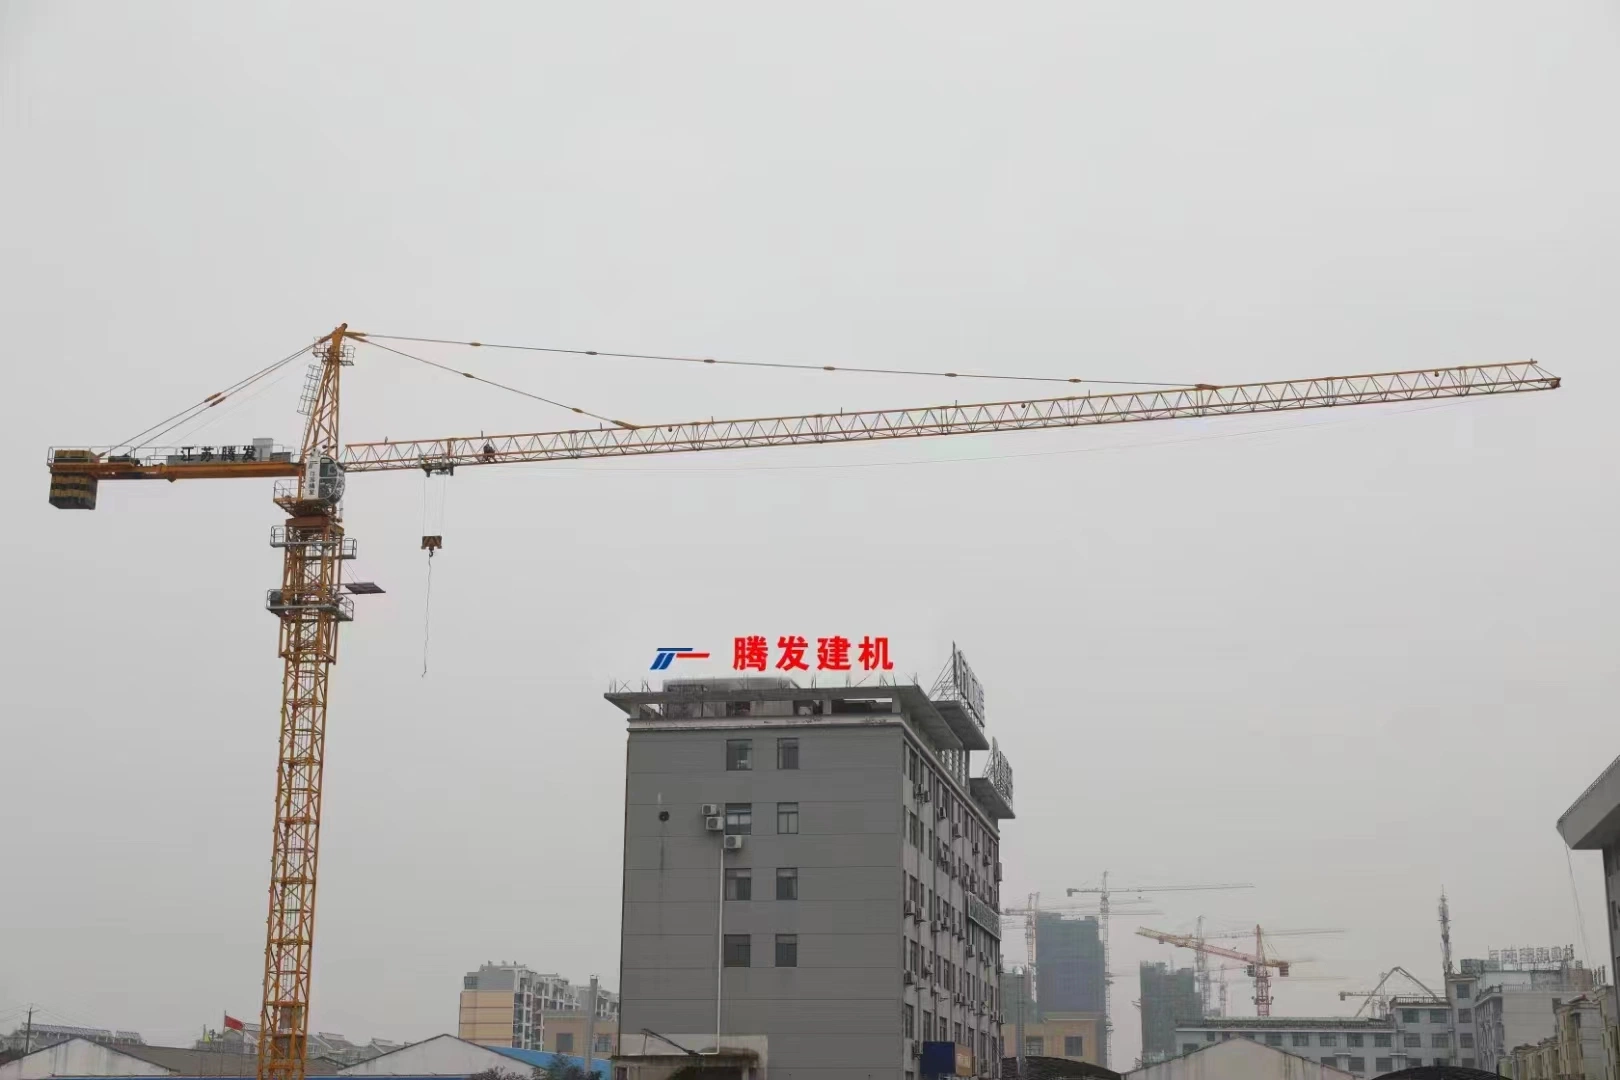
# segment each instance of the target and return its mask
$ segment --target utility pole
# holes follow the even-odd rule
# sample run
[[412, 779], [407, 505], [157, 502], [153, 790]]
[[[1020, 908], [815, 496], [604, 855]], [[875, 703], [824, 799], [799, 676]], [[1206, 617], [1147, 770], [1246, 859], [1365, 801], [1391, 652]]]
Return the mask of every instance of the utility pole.
[[23, 1052], [25, 1056], [31, 1052], [32, 1017], [34, 1013], [34, 1006], [30, 1005], [28, 1009], [25, 1028], [25, 1038]]
[[588, 999], [588, 1013], [586, 1021], [584, 1059], [584, 1069], [588, 1079], [593, 1073], [593, 1061], [599, 982], [598, 976], [593, 974], [590, 980]]

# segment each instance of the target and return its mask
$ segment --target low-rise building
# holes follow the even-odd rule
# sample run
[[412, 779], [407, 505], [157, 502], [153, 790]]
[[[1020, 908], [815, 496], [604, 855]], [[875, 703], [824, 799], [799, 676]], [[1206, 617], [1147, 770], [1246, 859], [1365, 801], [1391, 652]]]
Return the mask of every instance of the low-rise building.
[[75, 1037], [38, 1050], [0, 1066], [0, 1080], [47, 1080], [51, 1078], [106, 1077], [250, 1077], [256, 1075], [256, 1056], [235, 1053], [199, 1051], [189, 1048], [129, 1044], [114, 1046], [79, 1037]]
[[[589, 1008], [589, 988], [552, 973], [538, 973], [519, 963], [488, 963], [465, 975], [459, 1002], [458, 1037], [485, 1046], [540, 1050], [553, 1045], [545, 1036], [545, 1017], [550, 1016], [564, 1017], [582, 1013]], [[599, 988], [596, 997], [596, 1013], [599, 1019], [611, 1021], [616, 1032], [619, 1003], [618, 995]], [[583, 1030], [577, 1037], [583, 1041]]]
[[[1103, 1020], [1100, 1013], [1075, 1013], [1050, 1012], [1033, 1021], [1026, 1016], [1023, 1023], [1025, 1057], [1047, 1057], [1099, 1064]], [[1018, 1027], [1015, 1019], [1007, 1019], [1002, 1026], [1002, 1045], [1016, 1048]]]
[[1178, 1058], [1223, 1042], [1248, 1041], [1367, 1080], [1429, 1060], [1423, 1051], [1402, 1046], [1397, 1039], [1396, 1021], [1387, 1017], [1212, 1017], [1176, 1027]]
[[1164, 1061], [1144, 1065], [1125, 1074], [1125, 1080], [1355, 1080], [1358, 1075], [1337, 1067], [1327, 1058], [1300, 1053], [1240, 1036], [1235, 1039], [1221, 1039], [1201, 1045]]
[[1510, 1059], [1516, 1047], [1536, 1045], [1556, 1034], [1556, 1009], [1562, 1004], [1595, 989], [1595, 973], [1573, 959], [1573, 949], [1567, 949], [1555, 960], [1512, 963], [1468, 961], [1465, 969], [1477, 975], [1473, 1014], [1478, 1046], [1478, 1066], [1486, 1071], [1495, 1071], [1498, 1062]]
[[76, 1038], [108, 1046], [141, 1046], [144, 1041], [138, 1032], [113, 1030], [39, 1023], [30, 1023], [18, 1026], [9, 1036], [0, 1037], [0, 1049], [13, 1049], [31, 1052]]
[[1555, 1009], [1555, 1034], [1534, 1045], [1515, 1046], [1503, 1064], [1502, 1074], [1521, 1080], [1614, 1080], [1604, 1039], [1604, 1019], [1598, 996], [1582, 995], [1570, 1001], [1561, 1003]]
[[616, 1052], [618, 1027], [617, 1016], [597, 1017], [593, 1029], [587, 1009], [562, 1012], [546, 1012], [543, 1017], [544, 1049], [549, 1052], [578, 1055], [583, 1053], [589, 1036], [594, 1038], [593, 1054], [600, 1056]]
[[[508, 1047], [486, 1047], [449, 1035], [442, 1035], [403, 1047], [393, 1052], [342, 1070], [338, 1075], [345, 1077], [379, 1077], [426, 1078], [470, 1078], [477, 1075], [494, 1073], [515, 1077], [527, 1077], [535, 1070], [545, 1071], [557, 1061], [583, 1067], [584, 1061], [579, 1056], [553, 1054], [545, 1051]], [[605, 1080], [610, 1070], [606, 1058], [592, 1061], [592, 1072], [595, 1077]]]

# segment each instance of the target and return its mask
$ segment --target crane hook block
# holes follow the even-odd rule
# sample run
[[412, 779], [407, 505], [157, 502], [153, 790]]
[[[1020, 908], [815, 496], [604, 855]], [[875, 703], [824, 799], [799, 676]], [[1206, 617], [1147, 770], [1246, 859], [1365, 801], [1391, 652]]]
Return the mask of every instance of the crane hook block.
[[421, 549], [433, 552], [442, 548], [442, 536], [438, 535], [424, 535], [421, 540]]

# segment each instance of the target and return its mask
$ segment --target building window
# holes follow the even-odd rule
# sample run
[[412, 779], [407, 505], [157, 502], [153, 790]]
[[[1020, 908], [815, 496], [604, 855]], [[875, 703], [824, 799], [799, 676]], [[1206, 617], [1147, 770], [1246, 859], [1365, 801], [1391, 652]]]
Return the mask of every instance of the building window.
[[1420, 1022], [1420, 1010], [1414, 1009], [1402, 1009], [1401, 1014], [1402, 1022], [1406, 1024], [1414, 1024]]
[[1333, 1033], [1320, 1033], [1318, 1037], [1318, 1046], [1331, 1047], [1337, 1045], [1337, 1035]]
[[1445, 1024], [1449, 1022], [1449, 1010], [1430, 1010], [1429, 1015], [1429, 1022], [1432, 1024]]
[[903, 1006], [903, 1033], [904, 1037], [909, 1039], [915, 1037], [915, 1011], [914, 1006], [907, 1004]]
[[1044, 1038], [1041, 1036], [1026, 1036], [1025, 1043], [1025, 1052], [1026, 1056], [1044, 1056]]
[[797, 834], [799, 830], [799, 806], [798, 802], [777, 804], [777, 834]]
[[777, 768], [783, 770], [799, 770], [799, 740], [795, 738], [778, 738], [777, 743]]
[[1441, 1049], [1449, 1049], [1450, 1045], [1449, 1033], [1436, 1033], [1431, 1036], [1431, 1044], [1432, 1048]]
[[1181, 1047], [1181, 1051], [1183, 1055], [1190, 1054], [1196, 1051], [1198, 1047], [1196, 1043], [1183, 1043]]
[[1472, 1033], [1463, 1032], [1458, 1035], [1459, 1041], [1459, 1047], [1463, 1049], [1470, 1049], [1474, 1048], [1474, 1037]]
[[1416, 1048], [1422, 1046], [1422, 1039], [1420, 1034], [1414, 1033], [1406, 1033], [1403, 1037], [1403, 1046], [1407, 1048]]
[[742, 739], [734, 739], [726, 741], [726, 770], [731, 771], [747, 771], [752, 769], [752, 740]]
[[752, 824], [751, 804], [733, 803], [725, 805], [725, 833], [730, 834], [751, 834]]
[[1351, 1033], [1346, 1035], [1346, 1046], [1354, 1048], [1359, 1048], [1363, 1046], [1364, 1035], [1357, 1033]]
[[1374, 1046], [1378, 1048], [1388, 1048], [1392, 1046], [1392, 1036], [1387, 1033], [1374, 1033]]
[[1083, 1036], [1064, 1036], [1064, 1056], [1075, 1058], [1083, 1057]]
[[727, 868], [724, 873], [725, 891], [725, 899], [729, 901], [742, 901], [751, 900], [752, 896], [751, 885], [751, 868]]
[[1309, 1046], [1309, 1033], [1296, 1032], [1291, 1034], [1291, 1045], [1297, 1047]]
[[775, 967], [797, 967], [797, 934], [777, 934], [775, 940]]
[[469, 990], [476, 990], [478, 986], [478, 975], [468, 975], [464, 977], [464, 989]]
[[1464, 983], [1459, 983], [1455, 985], [1455, 995], [1458, 1000], [1466, 1000], [1470, 998], [1471, 994], [1471, 989], [1470, 984]]
[[1365, 1072], [1366, 1064], [1364, 1057], [1350, 1057], [1348, 1061], [1349, 1072], [1360, 1073]]
[[1266, 1033], [1265, 1038], [1266, 1045], [1279, 1047], [1283, 1044], [1282, 1033]]
[[1380, 1074], [1393, 1071], [1393, 1059], [1390, 1057], [1376, 1057], [1374, 1063], [1374, 1072]]
[[572, 1054], [574, 1047], [574, 1038], [572, 1033], [558, 1033], [556, 1043], [557, 1053], [568, 1054]]
[[776, 900], [798, 900], [798, 868], [779, 868], [776, 873]]
[[1472, 1009], [1463, 1008], [1458, 1010], [1457, 1014], [1458, 1022], [1466, 1024], [1472, 1023]]
[[746, 934], [726, 934], [723, 941], [724, 963], [725, 967], [751, 967], [751, 936]]
[[1331, 1067], [1336, 1067], [1336, 1056], [1324, 1056], [1320, 1059], [1322, 1064]]
[[603, 1033], [597, 1035], [594, 1047], [595, 1052], [602, 1053], [607, 1053], [612, 1051], [612, 1035]]

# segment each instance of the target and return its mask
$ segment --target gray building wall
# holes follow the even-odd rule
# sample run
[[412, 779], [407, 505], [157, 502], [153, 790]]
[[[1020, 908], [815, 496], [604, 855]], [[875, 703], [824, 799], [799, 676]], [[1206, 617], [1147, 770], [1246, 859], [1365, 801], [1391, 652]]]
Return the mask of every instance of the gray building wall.
[[[704, 829], [703, 803], [752, 805], [752, 828], [741, 851], [724, 853], [725, 868], [750, 868], [753, 900], [725, 902], [724, 933], [751, 935], [751, 966], [723, 968], [720, 1023], [722, 1034], [768, 1035], [771, 1074], [805, 1079], [860, 1074], [899, 1078], [903, 1057], [900, 1024], [902, 934], [901, 857], [901, 733], [899, 727], [794, 726], [721, 730], [632, 731], [628, 744], [620, 1030], [711, 1033], [715, 1026], [717, 905], [723, 890], [720, 837]], [[726, 742], [739, 737], [753, 740], [753, 769], [726, 771]], [[774, 967], [777, 934], [797, 934], [798, 967]], [[800, 769], [776, 770], [776, 738], [798, 738]], [[798, 900], [776, 901], [776, 869], [798, 869]], [[798, 835], [776, 834], [778, 803], [798, 803]]]
[[[752, 712], [738, 715], [705, 706], [703, 716], [631, 722], [627, 751], [620, 1015], [622, 1033], [653, 1032], [715, 1045], [717, 948], [721, 936], [748, 935], [750, 965], [720, 967], [720, 1046], [764, 1046], [768, 1073], [778, 1080], [912, 1080], [917, 1069], [916, 1048], [926, 1040], [961, 1041], [974, 1050], [982, 1076], [999, 1069], [998, 835], [994, 823], [903, 712]], [[705, 829], [704, 804], [750, 806], [752, 823], [740, 850], [723, 852], [722, 834]], [[749, 869], [752, 898], [725, 901], [725, 871]], [[751, 769], [728, 769], [727, 743], [749, 739]], [[777, 935], [797, 938], [797, 965], [775, 966]], [[777, 900], [777, 870], [797, 870], [797, 899]], [[778, 769], [778, 739], [797, 739], [797, 768]], [[797, 806], [797, 833], [778, 832], [778, 808], [784, 803]]]

